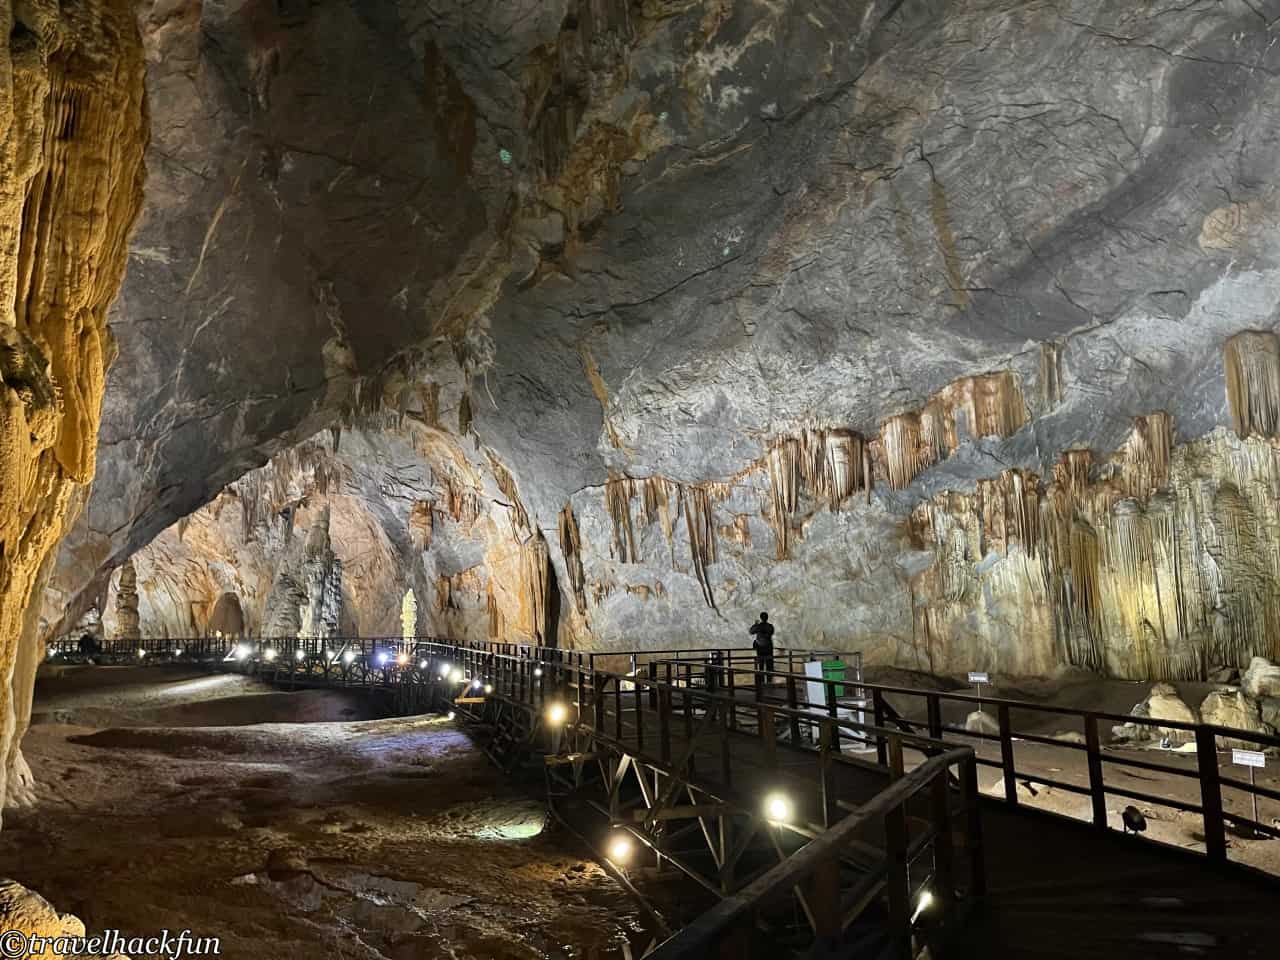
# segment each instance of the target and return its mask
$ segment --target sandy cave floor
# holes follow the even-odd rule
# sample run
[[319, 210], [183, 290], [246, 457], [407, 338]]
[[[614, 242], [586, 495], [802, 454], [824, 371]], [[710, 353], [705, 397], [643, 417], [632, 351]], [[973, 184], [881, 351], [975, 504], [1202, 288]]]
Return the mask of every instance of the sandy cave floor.
[[34, 808], [6, 811], [0, 838], [0, 874], [18, 880], [84, 920], [88, 930], [119, 929], [127, 936], [182, 929], [221, 938], [222, 956], [237, 958], [512, 958], [607, 958], [624, 956], [627, 943], [648, 943], [636, 904], [569, 838], [544, 823], [544, 805], [534, 792], [501, 775], [452, 722], [432, 717], [377, 719], [363, 694], [332, 691], [279, 692], [237, 676], [208, 676], [179, 668], [75, 667], [43, 669], [24, 751], [37, 777], [39, 801]]

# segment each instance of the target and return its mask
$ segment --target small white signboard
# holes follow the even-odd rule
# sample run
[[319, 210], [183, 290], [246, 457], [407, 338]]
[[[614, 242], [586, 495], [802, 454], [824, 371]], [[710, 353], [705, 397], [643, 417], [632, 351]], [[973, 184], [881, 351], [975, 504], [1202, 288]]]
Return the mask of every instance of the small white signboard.
[[1255, 768], [1265, 768], [1265, 756], [1262, 752], [1238, 749], [1232, 749], [1232, 762], [1237, 765]]
[[968, 682], [971, 684], [989, 684], [990, 682], [988, 672], [968, 672]]

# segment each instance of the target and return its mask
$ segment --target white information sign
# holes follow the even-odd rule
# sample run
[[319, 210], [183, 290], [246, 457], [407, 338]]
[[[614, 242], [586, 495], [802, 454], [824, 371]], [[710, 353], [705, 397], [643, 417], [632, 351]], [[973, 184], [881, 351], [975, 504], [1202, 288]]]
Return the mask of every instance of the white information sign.
[[1253, 768], [1265, 768], [1265, 756], [1262, 752], [1238, 749], [1232, 749], [1232, 762], [1237, 765]]
[[971, 684], [989, 684], [990, 682], [988, 673], [984, 672], [968, 672], [968, 682]]

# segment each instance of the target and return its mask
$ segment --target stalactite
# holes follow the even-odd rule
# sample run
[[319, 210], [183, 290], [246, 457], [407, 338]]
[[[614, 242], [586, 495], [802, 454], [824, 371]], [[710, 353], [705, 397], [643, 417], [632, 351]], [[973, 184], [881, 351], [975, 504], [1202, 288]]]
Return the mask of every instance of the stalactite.
[[1046, 410], [1051, 410], [1061, 403], [1063, 396], [1062, 374], [1061, 370], [1062, 356], [1062, 344], [1056, 341], [1041, 342], [1039, 361], [1039, 378], [1042, 402]]
[[933, 462], [921, 442], [920, 417], [913, 412], [891, 417], [882, 424], [880, 441], [890, 486], [894, 489], [905, 489], [922, 470]]
[[774, 441], [767, 454], [771, 499], [771, 510], [769, 519], [775, 535], [775, 557], [779, 560], [787, 559], [790, 555], [791, 521], [797, 506], [801, 479], [799, 470], [802, 452], [801, 442], [795, 437], [783, 437]]
[[493, 591], [493, 584], [490, 582], [486, 597], [486, 606], [488, 621], [488, 636], [494, 640], [503, 640], [506, 634], [505, 618]]
[[505, 466], [490, 452], [488, 458], [495, 481], [499, 489], [509, 502], [512, 514], [512, 521], [516, 534], [529, 529], [529, 519], [528, 514], [522, 502], [514, 479]]
[[470, 432], [472, 424], [472, 406], [469, 392], [463, 392], [459, 402], [459, 434], [464, 437]]
[[527, 592], [527, 604], [533, 639], [539, 644], [548, 645], [554, 644], [556, 637], [550, 636], [549, 609], [552, 587], [552, 573], [548, 546], [540, 531], [536, 531], [521, 547], [522, 582]]
[[1223, 348], [1228, 402], [1236, 432], [1242, 439], [1251, 435], [1274, 437], [1280, 432], [1280, 337], [1270, 331], [1244, 331], [1229, 338]]
[[585, 593], [584, 589], [585, 579], [582, 558], [582, 550], [578, 524], [571, 505], [566, 504], [559, 514], [558, 528], [560, 545], [577, 612], [581, 614], [585, 609]]
[[1149, 415], [1136, 417], [1133, 430], [1117, 458], [1117, 469], [1121, 488], [1126, 496], [1145, 501], [1152, 494], [1167, 485], [1173, 446], [1172, 418], [1166, 412], [1156, 412]]
[[424, 421], [429, 428], [440, 429], [440, 398], [441, 384], [434, 382], [419, 384], [419, 401], [422, 408]]
[[668, 543], [673, 542], [675, 518], [671, 510], [671, 503], [674, 492], [678, 514], [680, 486], [660, 476], [650, 476], [643, 481], [644, 518], [647, 524], [659, 522]]
[[409, 528], [415, 546], [419, 551], [424, 551], [430, 548], [434, 532], [434, 502], [427, 500], [420, 500], [414, 502], [410, 512], [409, 523]]
[[605, 483], [605, 498], [606, 508], [612, 522], [614, 557], [624, 563], [634, 563], [639, 562], [637, 545], [631, 515], [631, 502], [635, 494], [635, 482], [630, 478], [622, 475], [611, 473]]
[[711, 501], [705, 488], [697, 487], [681, 487], [682, 508], [685, 516], [690, 545], [692, 567], [703, 593], [704, 599], [709, 607], [717, 609], [707, 575], [707, 566], [716, 561], [716, 539]]

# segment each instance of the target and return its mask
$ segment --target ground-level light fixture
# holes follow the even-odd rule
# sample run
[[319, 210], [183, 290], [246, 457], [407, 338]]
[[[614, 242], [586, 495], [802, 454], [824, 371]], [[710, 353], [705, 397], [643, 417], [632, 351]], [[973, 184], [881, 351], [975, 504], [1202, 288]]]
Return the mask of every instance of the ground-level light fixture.
[[563, 724], [567, 720], [568, 714], [567, 707], [562, 703], [553, 703], [548, 708], [546, 714], [547, 720], [553, 725], [558, 726]]
[[419, 668], [422, 670], [426, 670], [428, 667], [428, 661], [423, 659], [420, 663]]
[[472, 689], [479, 690], [482, 686], [481, 679], [477, 678], [472, 681]]
[[911, 918], [911, 923], [915, 922], [922, 912], [929, 908], [932, 904], [934, 899], [932, 893], [926, 889], [921, 892], [914, 912]]
[[447, 720], [454, 720], [456, 715], [454, 711], [449, 711], [447, 714]]
[[137, 654], [139, 658], [143, 658], [147, 655], [145, 649], [139, 648]]
[[234, 652], [236, 659], [244, 659], [249, 655], [250, 651], [246, 645], [238, 645], [234, 648]]
[[614, 863], [621, 864], [625, 863], [629, 858], [632, 851], [632, 843], [630, 838], [623, 834], [617, 834], [610, 841], [608, 848], [608, 856]]
[[397, 658], [397, 663], [401, 666], [405, 666], [408, 662], [408, 656], [404, 653], [400, 653]]
[[534, 677], [541, 677], [543, 673], [541, 666], [536, 666], [533, 672]]
[[377, 658], [377, 663], [381, 666], [386, 664], [388, 660], [388, 654], [384, 653], [380, 653]]
[[336, 653], [331, 650], [325, 650], [325, 656], [328, 660], [333, 661], [336, 657]]
[[303, 660], [305, 656], [305, 651], [301, 648], [297, 648], [295, 651], [295, 659], [299, 661]]
[[343, 659], [345, 663], [349, 664], [354, 661], [355, 656], [354, 652], [350, 650], [346, 650], [343, 655]]
[[179, 647], [174, 650], [174, 655], [179, 657], [183, 655], [183, 648]]
[[274, 648], [267, 648], [264, 652], [264, 658], [268, 661], [275, 661], [277, 654]]
[[483, 689], [485, 694], [492, 694], [494, 689], [492, 684], [485, 684]]
[[767, 819], [776, 824], [785, 823], [791, 820], [794, 813], [794, 806], [789, 797], [780, 792], [773, 792], [765, 797], [764, 809]]

